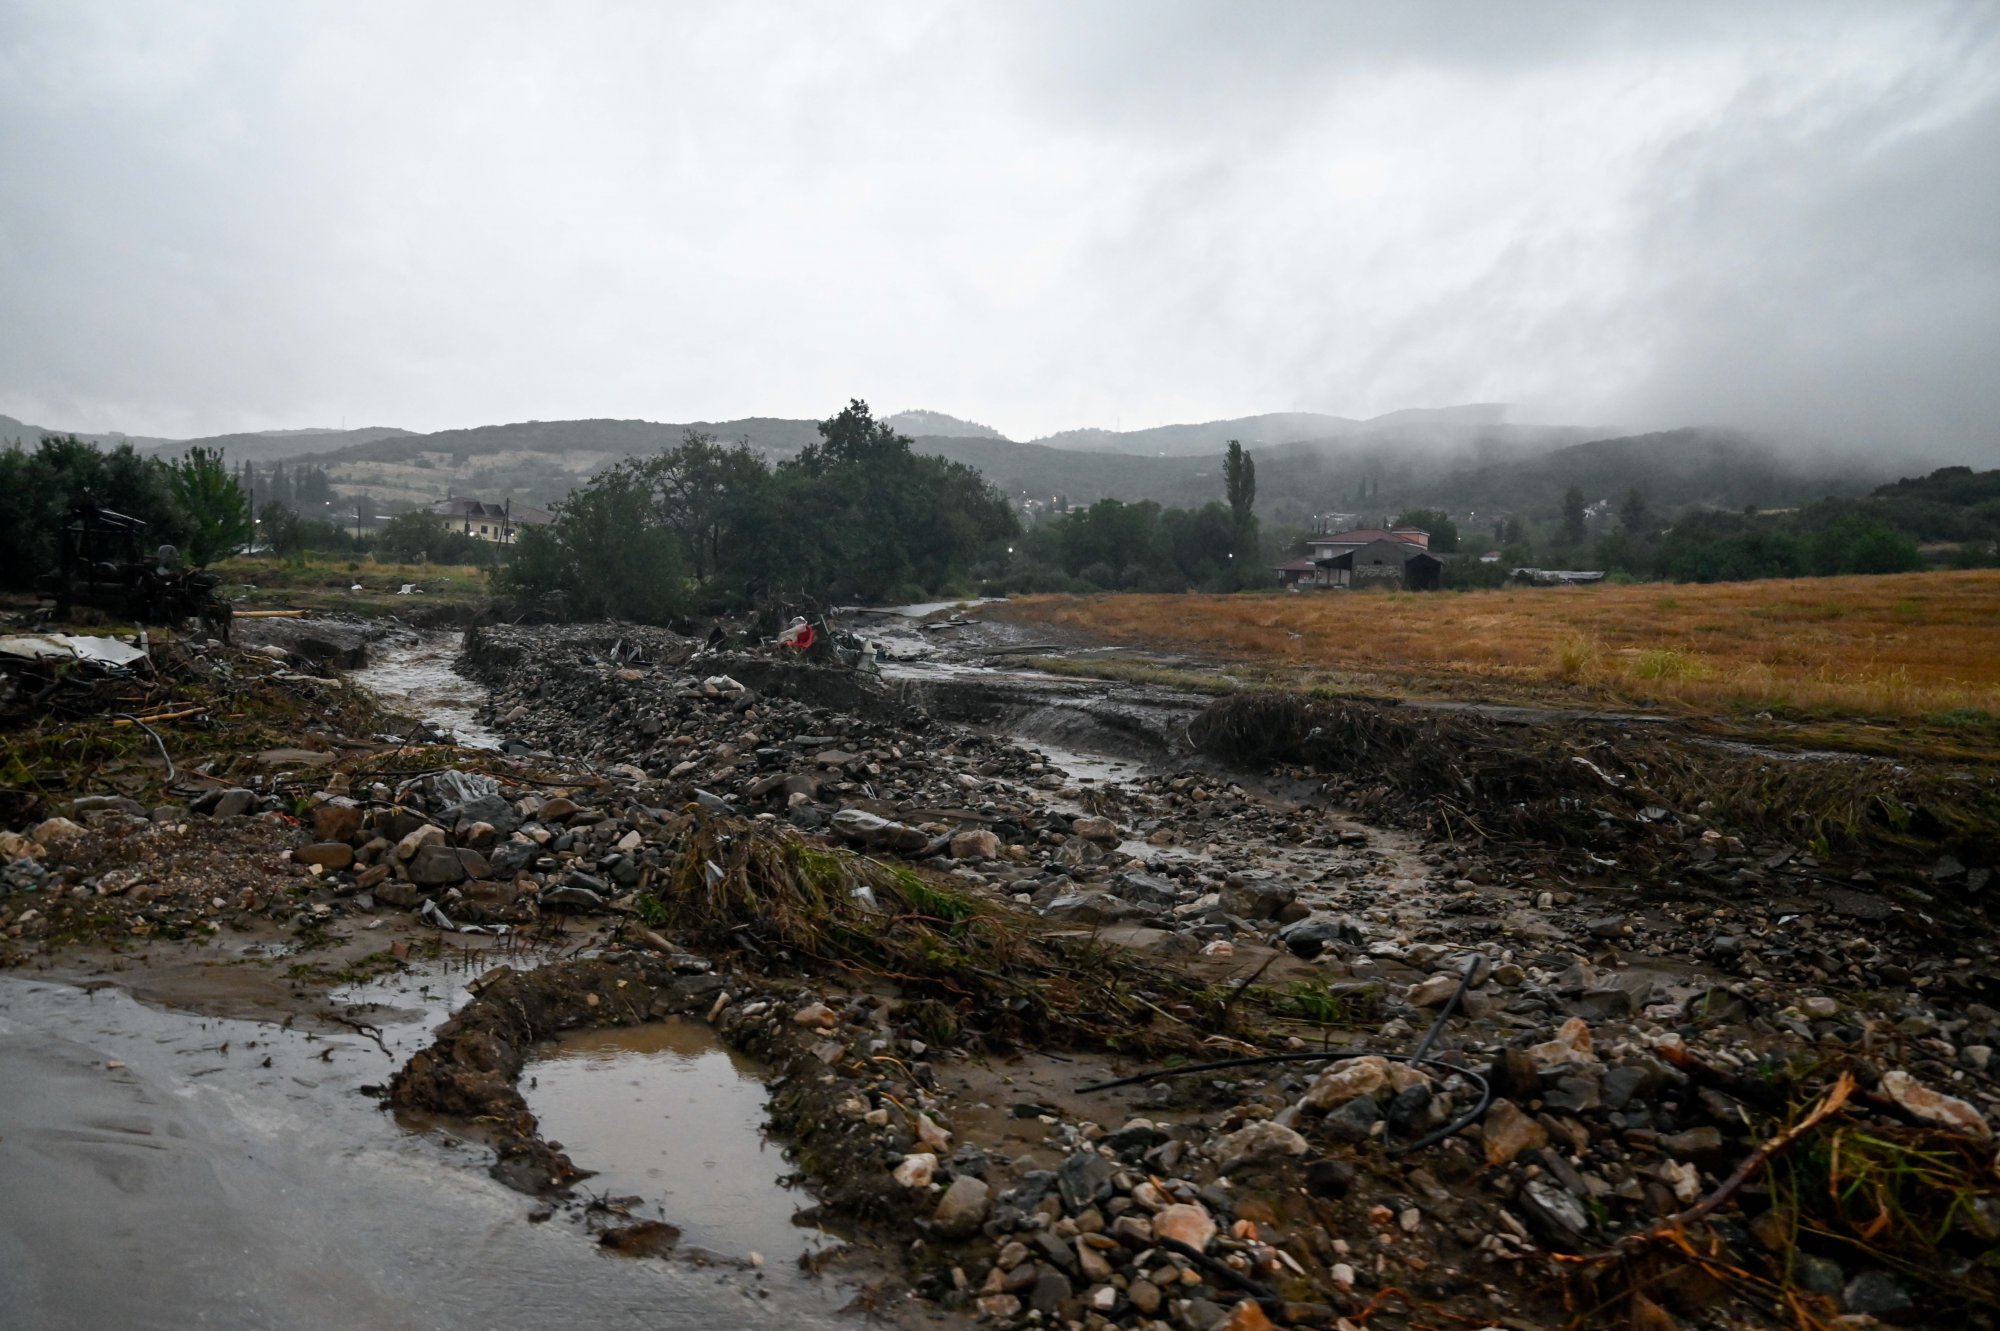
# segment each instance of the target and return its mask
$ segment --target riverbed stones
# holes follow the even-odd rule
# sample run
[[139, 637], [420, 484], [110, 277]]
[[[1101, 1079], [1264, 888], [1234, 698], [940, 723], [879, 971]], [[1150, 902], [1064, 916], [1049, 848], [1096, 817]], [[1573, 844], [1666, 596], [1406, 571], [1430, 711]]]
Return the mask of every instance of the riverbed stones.
[[1930, 1089], [1904, 1070], [1891, 1070], [1882, 1076], [1882, 1091], [1909, 1113], [1926, 1122], [1987, 1141], [1992, 1138], [1992, 1130], [1983, 1115], [1967, 1101]]
[[1303, 1097], [1303, 1102], [1307, 1107], [1324, 1112], [1336, 1109], [1361, 1096], [1371, 1096], [1390, 1086], [1390, 1063], [1379, 1056], [1370, 1055], [1344, 1060], [1334, 1064], [1316, 1078]]
[[909, 853], [924, 849], [929, 843], [930, 837], [921, 830], [861, 809], [849, 808], [838, 811], [832, 818], [832, 828], [842, 839], [871, 850]]
[[1000, 856], [1002, 849], [1000, 839], [990, 830], [984, 828], [961, 831], [953, 835], [949, 844], [949, 853], [954, 859], [971, 860], [993, 860]]
[[933, 1230], [944, 1238], [961, 1239], [969, 1237], [978, 1231], [990, 1210], [991, 1188], [987, 1183], [969, 1174], [961, 1174], [954, 1179], [941, 1198], [931, 1220]]
[[1263, 1120], [1248, 1125], [1222, 1138], [1218, 1144], [1218, 1163], [1224, 1171], [1279, 1158], [1304, 1156], [1311, 1149], [1305, 1138], [1290, 1127], [1268, 1120]]
[[1496, 1098], [1481, 1124], [1482, 1142], [1486, 1162], [1493, 1167], [1507, 1164], [1526, 1151], [1538, 1150], [1548, 1144], [1547, 1129], [1509, 1100]]
[[420, 886], [437, 887], [448, 886], [464, 881], [468, 874], [457, 850], [438, 841], [433, 840], [420, 843], [409, 858], [407, 869], [409, 881]]
[[346, 869], [355, 862], [355, 849], [344, 841], [326, 841], [305, 846], [294, 851], [293, 858], [296, 862], [330, 871]]
[[1217, 1233], [1217, 1225], [1206, 1207], [1197, 1202], [1170, 1204], [1152, 1217], [1153, 1230], [1157, 1239], [1179, 1242], [1198, 1251], [1205, 1250]]

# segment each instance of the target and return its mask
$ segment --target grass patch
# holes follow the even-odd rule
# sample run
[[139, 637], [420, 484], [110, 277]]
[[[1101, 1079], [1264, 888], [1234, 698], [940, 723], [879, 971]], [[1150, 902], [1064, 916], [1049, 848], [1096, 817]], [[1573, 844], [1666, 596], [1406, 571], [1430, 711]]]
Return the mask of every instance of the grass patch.
[[[1438, 691], [1528, 703], [1567, 702], [1597, 705], [1646, 700], [1708, 713], [1740, 706], [1809, 716], [1905, 721], [1958, 710], [2000, 713], [2000, 570], [1955, 570], [1911, 574], [1678, 586], [1664, 597], [1656, 585], [1524, 588], [1444, 594], [1178, 595], [1039, 596], [1018, 598], [986, 613], [1018, 622], [1067, 626], [1106, 641], [1189, 655], [1203, 664], [1171, 668], [1177, 679], [1148, 678], [1160, 665], [1122, 661], [1120, 675], [1094, 662], [1041, 668], [1189, 687], [1187, 676], [1244, 672], [1244, 678], [1304, 687], [1313, 676], [1337, 674], [1377, 693]], [[1607, 669], [1605, 662], [1638, 661], [1635, 670]]]

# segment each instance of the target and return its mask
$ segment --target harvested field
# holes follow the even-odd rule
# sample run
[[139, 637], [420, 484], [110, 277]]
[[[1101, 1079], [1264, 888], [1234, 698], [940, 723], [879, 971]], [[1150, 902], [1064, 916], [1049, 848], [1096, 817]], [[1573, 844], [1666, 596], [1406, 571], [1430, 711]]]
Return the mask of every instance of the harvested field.
[[1018, 622], [1067, 626], [1099, 638], [1247, 666], [1291, 687], [1466, 695], [1509, 700], [1731, 709], [1926, 721], [1990, 731], [2000, 713], [2000, 571], [1974, 571], [1720, 584], [1529, 588], [1448, 594], [1334, 593], [1237, 596], [1120, 595], [1022, 598], [986, 613]]

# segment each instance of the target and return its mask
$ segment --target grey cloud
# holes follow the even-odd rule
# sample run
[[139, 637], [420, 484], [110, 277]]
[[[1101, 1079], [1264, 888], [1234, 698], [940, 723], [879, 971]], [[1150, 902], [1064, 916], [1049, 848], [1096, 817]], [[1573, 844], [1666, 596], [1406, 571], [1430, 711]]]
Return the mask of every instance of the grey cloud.
[[2000, 407], [1990, 376], [1996, 313], [1994, 10], [1974, 5], [1214, 4], [731, 6], [691, 10], [619, 5], [45, 5], [0, 3], [0, 413], [61, 425], [167, 434], [350, 421], [430, 428], [526, 417], [820, 415], [849, 396], [954, 411], [1023, 436], [1083, 424], [1144, 424], [1301, 407], [1355, 414], [1468, 400], [1514, 400], [1536, 415], [1638, 425], [1718, 422], [1991, 456]]

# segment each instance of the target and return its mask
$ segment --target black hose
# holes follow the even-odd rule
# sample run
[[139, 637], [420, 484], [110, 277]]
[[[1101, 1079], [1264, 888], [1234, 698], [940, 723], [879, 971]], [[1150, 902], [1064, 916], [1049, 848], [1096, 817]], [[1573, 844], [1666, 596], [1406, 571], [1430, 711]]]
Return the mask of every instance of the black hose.
[[160, 735], [145, 722], [135, 715], [124, 713], [116, 713], [115, 717], [127, 720], [146, 732], [154, 741], [160, 752], [167, 769], [167, 782], [169, 786], [177, 780], [177, 771]]
[[1267, 1312], [1276, 1315], [1280, 1314], [1284, 1302], [1273, 1290], [1230, 1266], [1226, 1262], [1211, 1256], [1187, 1243], [1169, 1237], [1156, 1239], [1156, 1245], [1190, 1260], [1210, 1273], [1234, 1285], [1246, 1293]]

